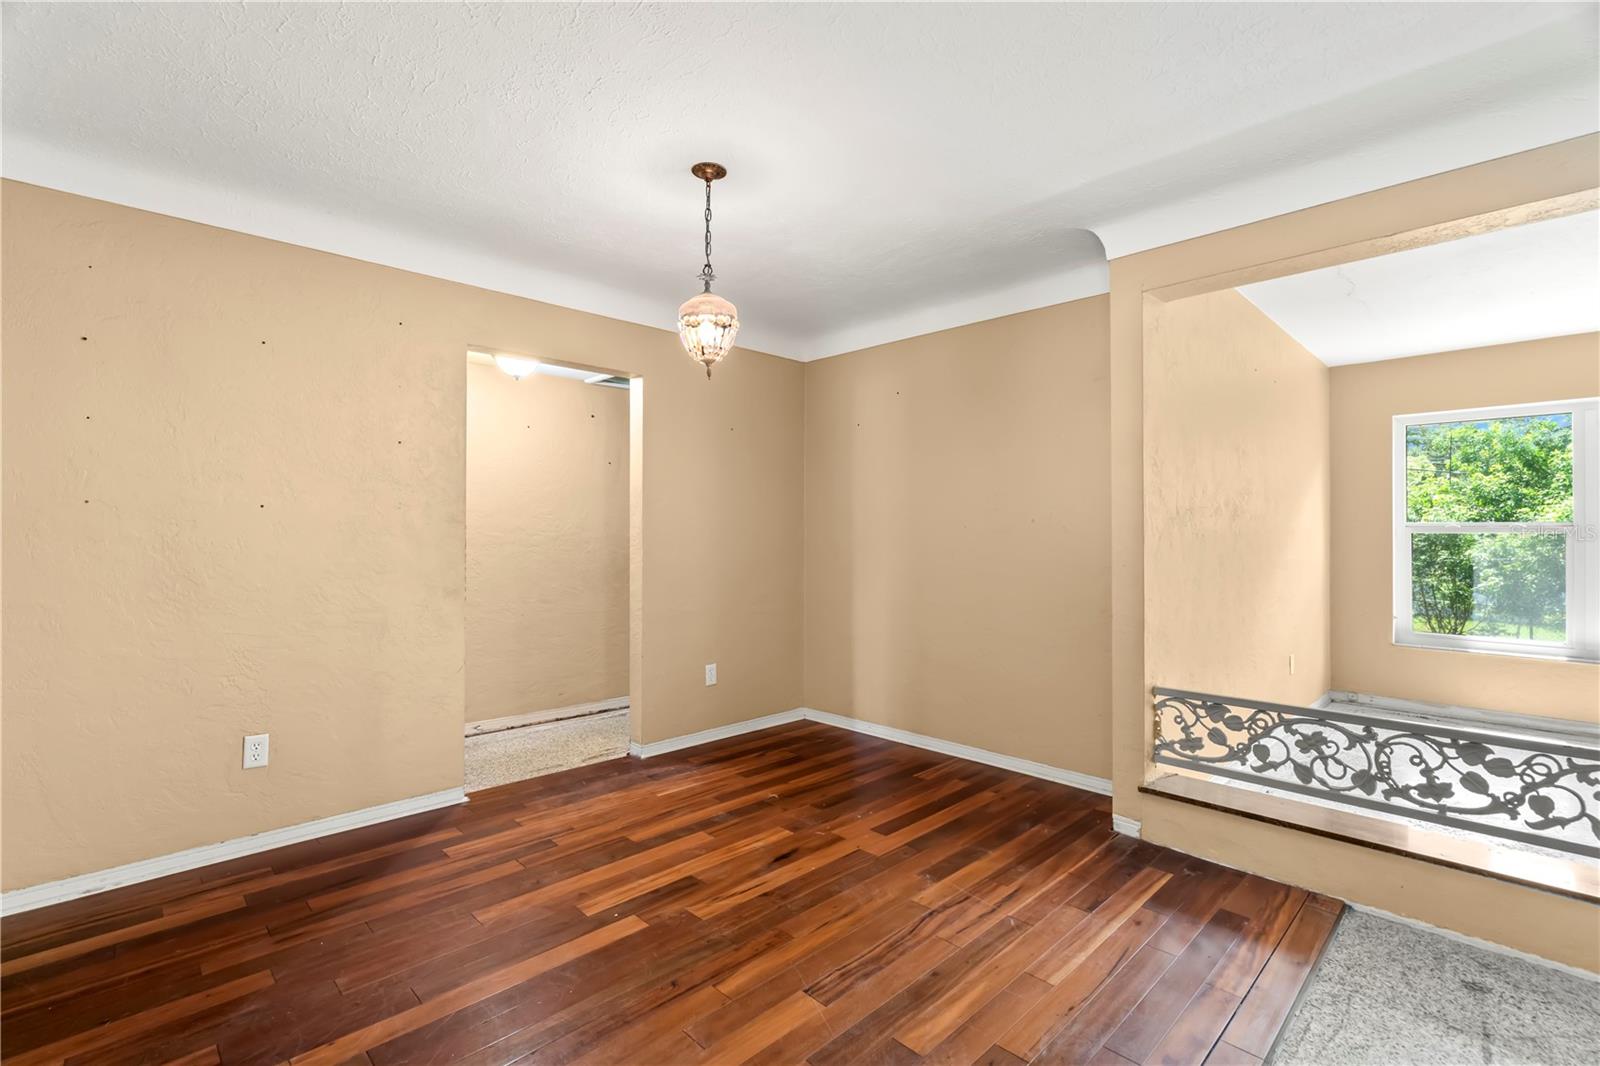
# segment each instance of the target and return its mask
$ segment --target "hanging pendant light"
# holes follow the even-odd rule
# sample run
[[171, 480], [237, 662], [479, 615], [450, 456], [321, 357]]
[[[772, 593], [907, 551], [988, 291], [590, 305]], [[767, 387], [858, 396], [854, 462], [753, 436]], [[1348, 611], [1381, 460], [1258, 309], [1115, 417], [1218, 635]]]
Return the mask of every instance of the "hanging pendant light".
[[716, 279], [711, 263], [711, 183], [726, 176], [727, 169], [718, 163], [701, 162], [691, 167], [691, 173], [705, 182], [706, 193], [705, 220], [705, 262], [700, 275], [703, 285], [703, 292], [682, 304], [679, 310], [678, 326], [681, 341], [690, 356], [705, 367], [707, 378], [711, 378], [711, 368], [723, 359], [732, 348], [740, 325], [735, 305], [711, 292], [711, 282]]

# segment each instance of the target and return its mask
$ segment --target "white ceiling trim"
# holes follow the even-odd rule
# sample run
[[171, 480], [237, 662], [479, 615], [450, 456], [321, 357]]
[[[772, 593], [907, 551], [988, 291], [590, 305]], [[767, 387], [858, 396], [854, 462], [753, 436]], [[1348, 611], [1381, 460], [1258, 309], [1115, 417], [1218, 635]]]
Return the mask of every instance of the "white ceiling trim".
[[1544, 97], [1504, 98], [1494, 113], [1465, 115], [1382, 138], [1330, 157], [1238, 178], [1211, 192], [1095, 223], [1091, 228], [1101, 239], [1111, 259], [1203, 236], [1586, 135], [1600, 129], [1593, 117], [1575, 127], [1570, 110], [1552, 108]]
[[[178, 177], [154, 174], [108, 160], [86, 158], [24, 136], [7, 133], [0, 168], [6, 178], [411, 272], [673, 332], [676, 306], [664, 307], [655, 299], [483, 253], [302, 206], [244, 195]], [[752, 350], [784, 355], [800, 346], [799, 339], [759, 327], [742, 331], [742, 338]]]
[[[0, 170], [6, 178], [667, 331], [674, 310], [654, 298], [338, 215], [75, 154], [16, 133], [6, 136]], [[1504, 154], [1540, 146], [1569, 132], [1531, 106], [1506, 110], [1492, 129], [1477, 127], [1469, 137], [1457, 122], [1353, 153], [1336, 168], [1323, 162], [1238, 182], [1211, 194], [1109, 221], [1092, 229], [1107, 246], [1109, 260], [1482, 161], [1485, 145], [1504, 146]], [[795, 335], [762, 323], [746, 323], [740, 346], [804, 363], [1109, 292], [1109, 263], [1100, 261], [1033, 278], [1002, 288], [941, 301], [812, 336]], [[1428, 161], [1453, 159], [1442, 168]]]
[[[6, 133], [0, 173], [15, 180], [672, 332], [674, 308], [650, 296], [329, 212], [237, 192], [173, 175], [153, 173], [109, 159], [85, 157], [16, 132]], [[1231, 181], [1211, 192], [1105, 220], [1089, 227], [1114, 259], [1560, 141], [1576, 135], [1569, 112], [1550, 108], [1542, 97], [1507, 99], [1493, 115], [1473, 114], [1373, 142], [1337, 156]], [[806, 362], [1108, 292], [1109, 268], [1104, 260], [1036, 277], [996, 289], [935, 302], [820, 334], [802, 335], [758, 321], [746, 321], [741, 347]]]
[[1097, 295], [1109, 292], [1109, 266], [1103, 262], [1087, 264], [988, 292], [964, 296], [928, 305], [865, 323], [850, 325], [819, 337], [790, 357], [808, 362]]
[[[6, 178], [186, 220], [672, 332], [675, 309], [656, 299], [438, 241], [285, 202], [273, 201], [66, 151], [24, 135], [7, 134], [0, 169]], [[741, 348], [806, 362], [1109, 292], [1109, 267], [1102, 261], [1026, 280], [1015, 285], [935, 303], [812, 337], [795, 335], [758, 322], [741, 329]]]
[[[266, 200], [167, 175], [154, 174], [101, 159], [89, 159], [14, 133], [6, 138], [0, 170], [6, 178], [178, 218], [668, 331], [676, 308], [662, 306], [658, 300], [513, 261], [292, 204]], [[757, 323], [741, 329], [741, 347], [801, 362], [806, 362], [1108, 292], [1109, 268], [1102, 262], [1027, 280], [1016, 285], [921, 307], [814, 337], [795, 336]]]

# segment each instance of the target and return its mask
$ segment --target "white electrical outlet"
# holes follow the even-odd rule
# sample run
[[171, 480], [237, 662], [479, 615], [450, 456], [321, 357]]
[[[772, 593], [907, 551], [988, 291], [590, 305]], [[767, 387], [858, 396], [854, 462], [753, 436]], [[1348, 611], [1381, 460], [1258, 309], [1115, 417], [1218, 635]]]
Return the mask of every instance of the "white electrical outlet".
[[712, 663], [705, 666], [705, 685], [708, 687], [717, 685], [717, 664]]
[[1295, 655], [1291, 653], [1288, 657], [1288, 671], [1290, 675], [1294, 675], [1296, 667], [1295, 659]]
[[268, 766], [269, 756], [269, 735], [265, 734], [245, 735], [243, 749], [243, 765], [244, 769], [263, 767]]

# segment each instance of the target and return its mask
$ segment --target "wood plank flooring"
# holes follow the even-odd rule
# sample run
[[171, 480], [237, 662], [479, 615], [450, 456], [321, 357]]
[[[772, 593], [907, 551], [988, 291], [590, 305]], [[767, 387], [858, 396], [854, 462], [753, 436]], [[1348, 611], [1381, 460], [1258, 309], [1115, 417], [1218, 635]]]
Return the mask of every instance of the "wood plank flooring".
[[472, 1063], [775, 1064], [1260, 1063], [1339, 917], [1340, 903], [1113, 834], [1106, 797], [806, 722], [645, 761], [622, 759], [478, 793], [469, 804], [249, 857], [4, 920], [0, 933], [0, 1055], [6, 1063], [334, 1064]]

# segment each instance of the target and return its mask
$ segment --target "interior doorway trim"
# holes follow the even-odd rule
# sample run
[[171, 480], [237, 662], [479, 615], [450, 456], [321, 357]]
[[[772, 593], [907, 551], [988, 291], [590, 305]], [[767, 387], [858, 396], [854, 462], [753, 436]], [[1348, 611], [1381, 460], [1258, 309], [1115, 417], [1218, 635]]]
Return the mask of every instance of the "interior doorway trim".
[[[642, 719], [645, 707], [644, 678], [644, 541], [645, 377], [642, 372], [626, 371], [505, 345], [471, 342], [466, 345], [463, 374], [468, 363], [494, 363], [494, 355], [512, 355], [536, 360], [547, 365], [628, 382], [628, 632], [629, 691], [626, 697], [615, 697], [622, 703], [589, 712], [627, 708], [630, 744], [637, 747], [643, 734]], [[466, 723], [465, 738], [540, 721], [512, 721], [520, 716]], [[463, 385], [461, 427], [463, 452], [465, 456], [467, 428], [466, 391]], [[465, 516], [465, 482], [463, 478], [462, 512]], [[492, 721], [494, 728], [473, 730]]]

